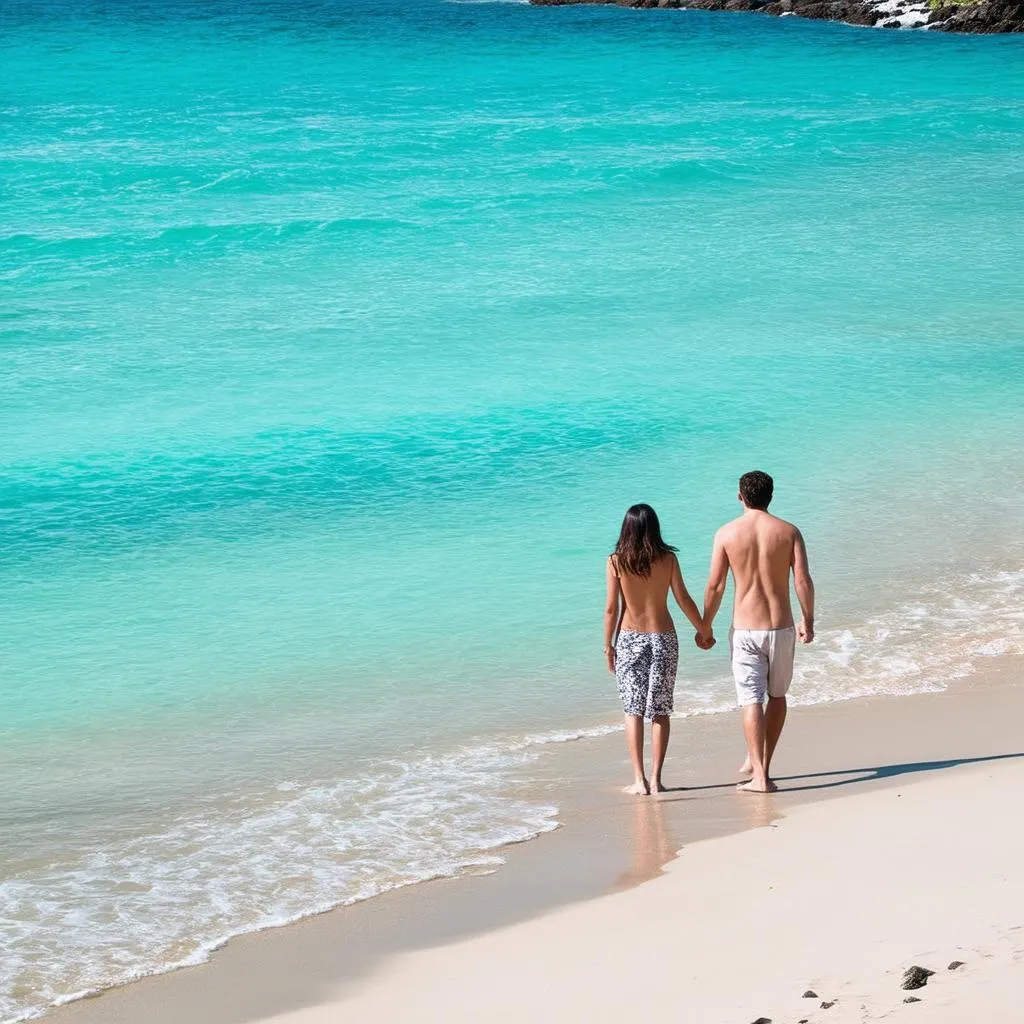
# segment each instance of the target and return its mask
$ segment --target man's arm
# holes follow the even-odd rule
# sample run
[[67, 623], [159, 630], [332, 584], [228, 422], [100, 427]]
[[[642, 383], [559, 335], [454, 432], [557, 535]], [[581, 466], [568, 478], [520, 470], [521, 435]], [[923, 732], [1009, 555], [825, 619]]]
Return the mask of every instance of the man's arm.
[[810, 574], [806, 547], [800, 531], [795, 528], [792, 564], [795, 588], [802, 615], [802, 620], [798, 627], [798, 634], [802, 642], [806, 644], [814, 640], [814, 619], [815, 593], [814, 584]]
[[705, 592], [703, 620], [706, 630], [711, 633], [714, 619], [720, 608], [726, 588], [729, 566], [728, 558], [720, 531], [715, 535], [709, 575]]
[[613, 558], [609, 556], [606, 566], [606, 598], [604, 618], [604, 651], [610, 672], [615, 672], [615, 640], [621, 616], [621, 587], [619, 578], [615, 570]]

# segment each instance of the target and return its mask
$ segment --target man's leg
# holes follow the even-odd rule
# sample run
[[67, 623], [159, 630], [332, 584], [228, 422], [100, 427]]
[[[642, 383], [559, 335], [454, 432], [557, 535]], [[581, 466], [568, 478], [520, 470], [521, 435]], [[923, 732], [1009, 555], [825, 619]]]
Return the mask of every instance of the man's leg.
[[764, 717], [765, 744], [764, 765], [766, 778], [771, 779], [771, 762], [786, 719], [787, 711], [787, 701], [786, 696], [780, 697], [769, 697]]
[[634, 784], [623, 791], [632, 795], [647, 795], [650, 791], [643, 764], [644, 738], [644, 720], [642, 716], [627, 714], [625, 718], [625, 727], [627, 744], [634, 771]]
[[[765, 715], [765, 748], [763, 758], [767, 777], [770, 778], [770, 768], [773, 755], [786, 718], [787, 710], [786, 697], [769, 697]], [[739, 772], [740, 777], [750, 778], [754, 772], [749, 754]]]
[[665, 792], [662, 780], [662, 770], [666, 755], [670, 736], [670, 717], [666, 715], [658, 715], [653, 718], [652, 733], [652, 770], [651, 791], [655, 793]]
[[[744, 710], [744, 733], [747, 734], [746, 707], [756, 702], [760, 705], [762, 692], [760, 678], [766, 668], [762, 653], [756, 646], [756, 641], [747, 630], [738, 631], [730, 628], [729, 635], [730, 661], [736, 686], [737, 702]], [[753, 761], [749, 753], [738, 773], [742, 779], [749, 780], [754, 773]]]
[[766, 728], [764, 711], [760, 703], [751, 703], [742, 708], [744, 733], [748, 749], [748, 755], [752, 768], [752, 777], [749, 782], [738, 784], [738, 789], [750, 792], [773, 792], [775, 787], [767, 778], [764, 761]]

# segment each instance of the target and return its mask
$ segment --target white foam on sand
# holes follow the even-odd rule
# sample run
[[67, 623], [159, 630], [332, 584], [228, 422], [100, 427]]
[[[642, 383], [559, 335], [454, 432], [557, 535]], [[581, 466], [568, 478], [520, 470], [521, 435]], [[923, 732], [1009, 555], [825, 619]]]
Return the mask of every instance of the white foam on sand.
[[819, 703], [872, 695], [896, 695], [941, 691], [952, 682], [973, 674], [978, 659], [1024, 653], [1024, 570], [987, 574], [965, 574], [942, 579], [887, 613], [870, 617], [856, 626], [820, 632], [814, 644], [799, 650], [793, 685], [794, 703]]
[[517, 792], [536, 753], [481, 748], [375, 765], [372, 774], [310, 786], [284, 782], [260, 796], [211, 801], [207, 813], [173, 821], [147, 835], [125, 837], [87, 852], [26, 865], [0, 882], [0, 1021], [22, 1021], [39, 1015], [47, 1008], [135, 978], [201, 962], [230, 936], [278, 925], [419, 881], [498, 866], [503, 860], [498, 848], [556, 828], [555, 807], [522, 799]]

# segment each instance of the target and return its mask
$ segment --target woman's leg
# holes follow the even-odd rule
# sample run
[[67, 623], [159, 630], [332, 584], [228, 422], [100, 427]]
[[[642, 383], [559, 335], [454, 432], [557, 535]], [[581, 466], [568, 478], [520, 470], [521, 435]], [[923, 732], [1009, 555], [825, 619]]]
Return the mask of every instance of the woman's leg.
[[654, 635], [652, 639], [652, 657], [649, 675], [648, 713], [653, 717], [652, 738], [652, 791], [656, 793], [665, 791], [662, 778], [662, 771], [668, 747], [670, 734], [670, 717], [674, 704], [674, 690], [678, 661], [678, 644], [676, 636], [674, 632]]
[[666, 791], [662, 781], [662, 770], [668, 748], [671, 725], [671, 721], [669, 715], [658, 715], [653, 718], [652, 735], [652, 768], [651, 791], [657, 793]]
[[634, 795], [648, 795], [650, 790], [644, 770], [643, 756], [644, 748], [644, 720], [642, 716], [627, 714], [625, 718], [625, 727], [627, 743], [634, 772], [634, 784], [626, 788], [625, 792]]
[[647, 795], [650, 791], [644, 768], [644, 728], [643, 707], [647, 674], [646, 636], [623, 630], [619, 636], [616, 648], [616, 679], [625, 714], [625, 728], [627, 744], [634, 772], [634, 783], [623, 791], [633, 795]]

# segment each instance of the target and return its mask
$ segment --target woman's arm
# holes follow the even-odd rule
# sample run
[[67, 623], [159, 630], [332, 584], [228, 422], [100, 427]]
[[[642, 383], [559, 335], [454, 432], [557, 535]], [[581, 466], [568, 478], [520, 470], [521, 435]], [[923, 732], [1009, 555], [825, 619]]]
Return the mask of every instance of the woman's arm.
[[615, 570], [613, 558], [609, 557], [606, 564], [606, 598], [604, 618], [604, 650], [609, 670], [615, 672], [615, 640], [621, 618], [622, 605], [620, 580]]
[[707, 628], [697, 607], [685, 585], [677, 557], [673, 556], [673, 568], [671, 582], [671, 589], [678, 605], [695, 630], [701, 645], [712, 646], [714, 641], [711, 630]]

